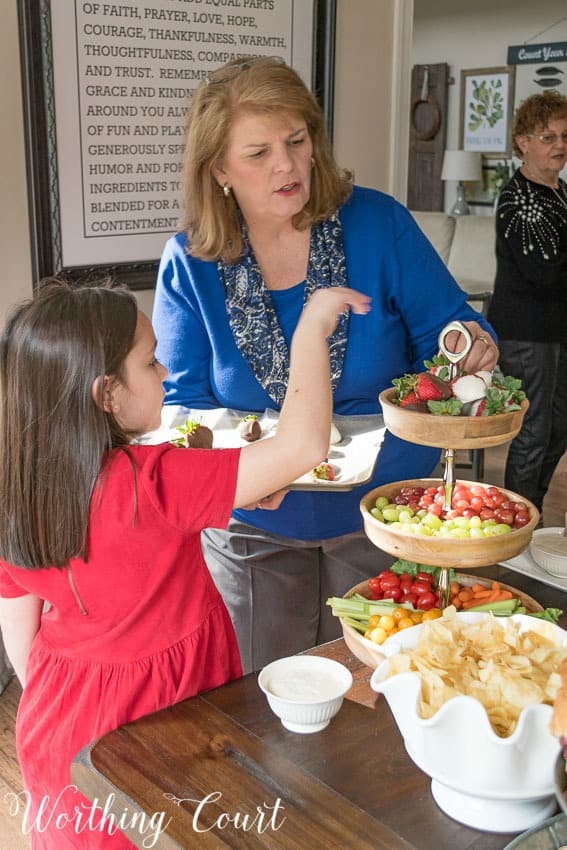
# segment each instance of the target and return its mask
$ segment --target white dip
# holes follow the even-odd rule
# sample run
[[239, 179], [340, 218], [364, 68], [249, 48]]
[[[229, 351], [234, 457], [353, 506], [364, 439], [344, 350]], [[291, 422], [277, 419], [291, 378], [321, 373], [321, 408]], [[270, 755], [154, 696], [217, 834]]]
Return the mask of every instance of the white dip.
[[537, 536], [533, 542], [536, 547], [546, 554], [567, 556], [567, 537], [557, 534], [542, 534]]
[[265, 687], [273, 694], [282, 698], [297, 701], [314, 701], [332, 698], [341, 693], [342, 687], [340, 680], [330, 673], [312, 670], [300, 670], [274, 671]]

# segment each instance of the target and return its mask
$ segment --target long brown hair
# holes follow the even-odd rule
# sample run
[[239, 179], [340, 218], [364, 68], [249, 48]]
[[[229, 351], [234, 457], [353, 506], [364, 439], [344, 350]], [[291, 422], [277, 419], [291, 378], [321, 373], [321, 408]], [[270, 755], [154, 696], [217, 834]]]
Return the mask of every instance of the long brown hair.
[[[137, 304], [132, 294], [106, 280], [94, 285], [75, 287], [55, 278], [43, 283], [33, 298], [15, 307], [4, 326], [0, 341], [0, 557], [12, 564], [24, 567], [65, 566], [73, 556], [86, 557], [87, 527], [90, 501], [105, 453], [111, 448], [127, 444], [129, 440], [112, 415], [103, 410], [102, 391], [104, 375], [120, 380], [125, 359], [132, 346], [137, 322]], [[98, 376], [102, 395], [96, 403], [92, 394], [93, 383]]]
[[213, 165], [222, 159], [233, 121], [238, 114], [249, 113], [276, 115], [283, 112], [299, 115], [305, 120], [313, 144], [313, 163], [310, 198], [304, 208], [292, 221], [297, 229], [304, 229], [330, 216], [349, 196], [352, 184], [351, 174], [339, 168], [334, 159], [326, 133], [322, 111], [313, 95], [296, 72], [282, 61], [271, 58], [243, 57], [217, 69], [208, 83], [203, 82], [195, 92], [188, 120], [187, 139], [184, 158], [183, 195], [185, 215], [180, 227], [188, 233], [190, 243], [189, 254], [204, 260], [217, 260], [221, 257], [228, 262], [235, 262], [241, 255], [242, 239], [237, 205], [232, 194], [226, 199], [212, 173]]

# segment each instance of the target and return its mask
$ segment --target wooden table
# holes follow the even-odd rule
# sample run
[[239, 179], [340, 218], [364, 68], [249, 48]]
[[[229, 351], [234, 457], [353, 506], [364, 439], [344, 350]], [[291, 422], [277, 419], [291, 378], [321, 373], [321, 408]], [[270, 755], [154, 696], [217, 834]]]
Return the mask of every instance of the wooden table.
[[[341, 638], [309, 652], [338, 660], [351, 669], [355, 681], [337, 717], [320, 733], [304, 736], [286, 731], [270, 710], [253, 674], [117, 729], [83, 750], [72, 764], [72, 779], [89, 798], [113, 804], [109, 807], [124, 826], [135, 814], [139, 819], [133, 829], [123, 829], [137, 847], [180, 848], [221, 848], [291, 850], [488, 850], [502, 850], [514, 835], [479, 832], [451, 820], [435, 805], [430, 792], [430, 780], [410, 760], [386, 702], [369, 688], [370, 670], [353, 657]], [[535, 597], [546, 607], [563, 607], [566, 594], [498, 566], [476, 571], [512, 585]], [[560, 625], [567, 627], [565, 615]]]

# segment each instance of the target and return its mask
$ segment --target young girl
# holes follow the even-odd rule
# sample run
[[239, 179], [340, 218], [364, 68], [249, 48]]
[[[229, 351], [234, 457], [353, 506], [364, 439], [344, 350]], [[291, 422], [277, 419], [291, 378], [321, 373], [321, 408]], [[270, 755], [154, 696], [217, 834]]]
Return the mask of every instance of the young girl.
[[333, 287], [312, 295], [292, 341], [288, 389], [275, 437], [236, 450], [180, 449], [166, 443], [158, 446], [129, 445], [134, 437], [159, 427], [166, 371], [155, 358], [155, 339], [149, 319], [138, 310], [132, 293], [103, 284], [74, 289], [55, 279], [39, 290], [33, 299], [16, 308], [7, 322], [0, 345], [1, 414], [0, 439], [0, 623], [6, 649], [24, 689], [17, 718], [17, 748], [26, 790], [26, 830], [31, 829], [33, 849], [133, 848], [124, 836], [88, 817], [93, 805], [70, 784], [70, 763], [77, 752], [89, 742], [122, 724], [242, 675], [237, 645], [228, 613], [201, 557], [200, 532], [206, 526], [225, 527], [233, 507], [257, 504], [321, 461], [329, 445], [331, 398], [327, 339], [345, 308], [364, 315], [369, 309], [369, 298], [347, 288]]

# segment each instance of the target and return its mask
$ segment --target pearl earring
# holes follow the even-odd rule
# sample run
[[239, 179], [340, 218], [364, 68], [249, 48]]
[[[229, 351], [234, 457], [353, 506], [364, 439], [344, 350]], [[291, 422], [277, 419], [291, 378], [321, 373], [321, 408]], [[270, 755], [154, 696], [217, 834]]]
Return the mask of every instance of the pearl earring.
[[225, 182], [223, 186], [223, 193], [226, 199], [230, 196], [231, 189], [229, 185]]

